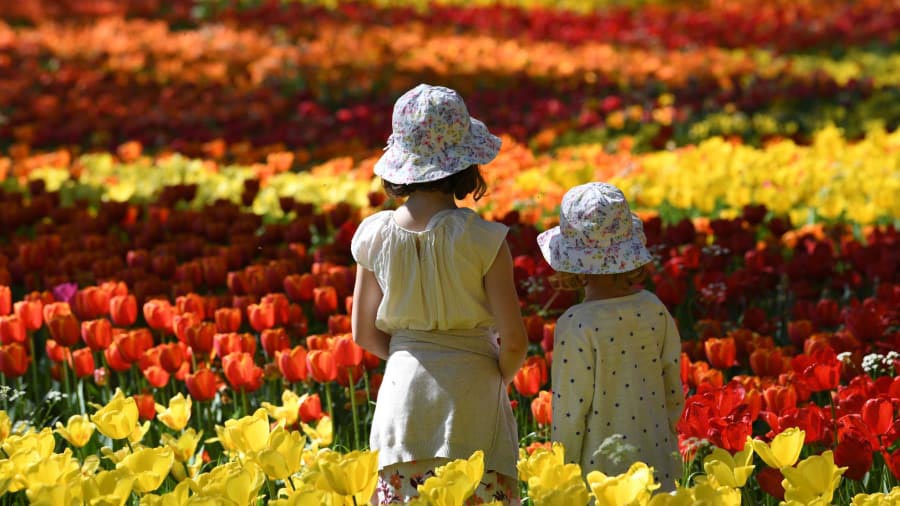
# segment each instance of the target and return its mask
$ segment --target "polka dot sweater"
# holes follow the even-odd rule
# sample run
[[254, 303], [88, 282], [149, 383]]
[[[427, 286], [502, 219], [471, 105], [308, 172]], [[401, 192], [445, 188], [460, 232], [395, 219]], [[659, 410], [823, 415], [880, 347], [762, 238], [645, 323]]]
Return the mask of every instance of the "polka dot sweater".
[[[609, 475], [623, 473], [634, 460], [641, 460], [654, 468], [662, 490], [674, 490], [674, 479], [682, 476], [675, 429], [683, 407], [683, 394], [680, 379], [680, 339], [674, 320], [656, 296], [650, 292], [642, 291], [629, 296], [586, 302], [571, 307], [557, 322], [552, 365], [553, 412], [552, 439], [564, 443], [566, 461], [581, 464], [584, 475], [596, 469]], [[616, 459], [607, 451], [598, 451], [605, 439], [614, 435], [623, 436], [621, 443], [634, 447]]]

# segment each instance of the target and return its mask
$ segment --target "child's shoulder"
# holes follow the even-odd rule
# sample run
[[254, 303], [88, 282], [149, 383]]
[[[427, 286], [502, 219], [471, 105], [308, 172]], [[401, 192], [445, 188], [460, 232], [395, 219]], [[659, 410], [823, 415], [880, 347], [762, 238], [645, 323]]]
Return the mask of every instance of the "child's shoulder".
[[558, 318], [557, 327], [569, 328], [588, 323], [609, 321], [612, 315], [617, 315], [627, 308], [644, 308], [648, 310], [654, 310], [664, 314], [667, 310], [665, 306], [653, 292], [643, 290], [632, 295], [611, 299], [584, 302], [571, 306]]

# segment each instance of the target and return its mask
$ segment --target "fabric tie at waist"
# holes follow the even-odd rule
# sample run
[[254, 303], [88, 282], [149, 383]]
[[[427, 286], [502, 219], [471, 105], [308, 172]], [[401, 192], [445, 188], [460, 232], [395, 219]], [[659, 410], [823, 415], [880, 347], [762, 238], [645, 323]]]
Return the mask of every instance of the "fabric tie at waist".
[[395, 331], [390, 340], [389, 353], [392, 354], [397, 351], [406, 351], [412, 353], [430, 351], [452, 350], [472, 353], [496, 359], [499, 354], [499, 346], [492, 331], [485, 329], [470, 329], [446, 331], [422, 331], [406, 329]]

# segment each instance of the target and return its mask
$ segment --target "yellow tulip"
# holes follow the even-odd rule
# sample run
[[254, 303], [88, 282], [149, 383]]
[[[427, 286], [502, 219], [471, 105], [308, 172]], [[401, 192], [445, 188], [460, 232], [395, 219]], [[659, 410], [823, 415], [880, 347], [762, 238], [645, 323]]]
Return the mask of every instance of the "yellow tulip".
[[9, 417], [7, 412], [3, 410], [0, 410], [0, 442], [4, 441], [11, 433], [12, 425], [11, 419]]
[[169, 428], [175, 431], [179, 431], [185, 428], [191, 416], [192, 401], [190, 395], [186, 397], [179, 393], [170, 399], [167, 408], [157, 403], [155, 407], [157, 414], [157, 419]]
[[80, 467], [78, 461], [72, 458], [72, 454], [71, 449], [67, 448], [61, 453], [55, 453], [32, 464], [23, 471], [20, 470], [26, 488], [33, 488], [45, 485], [53, 485], [63, 481], [67, 481], [72, 477], [80, 475]]
[[900, 506], [900, 486], [894, 487], [888, 494], [880, 493], [865, 494], [861, 493], [854, 496], [851, 503], [851, 506]]
[[704, 468], [707, 474], [714, 476], [721, 485], [736, 488], [743, 487], [749, 477], [752, 473], [755, 466], [751, 464], [753, 456], [753, 446], [751, 442], [747, 441], [742, 451], [738, 452], [733, 456], [727, 451], [720, 448], [714, 448], [711, 454], [706, 457], [703, 462]]
[[173, 435], [165, 434], [161, 434], [161, 443], [171, 448], [174, 453], [176, 461], [184, 463], [191, 459], [196, 451], [197, 446], [202, 436], [202, 431], [198, 433], [192, 428], [188, 428], [176, 439]]
[[85, 500], [88, 504], [110, 506], [116, 505], [123, 506], [131, 494], [135, 477], [130, 470], [122, 468], [109, 471], [103, 471], [82, 480], [82, 487]]
[[43, 484], [34, 488], [30, 488], [25, 492], [31, 506], [83, 506], [83, 499], [80, 485], [76, 482], [69, 483], [63, 482], [64, 483]]
[[260, 408], [251, 415], [235, 420], [230, 420], [226, 421], [224, 431], [227, 435], [227, 439], [233, 444], [235, 449], [246, 454], [255, 454], [264, 449], [267, 443], [269, 435], [269, 423], [267, 413], [265, 409]]
[[128, 439], [132, 446], [139, 444], [150, 429], [150, 421], [148, 420], [141, 424], [136, 424], [132, 432], [128, 435]]
[[262, 402], [262, 407], [266, 409], [270, 417], [276, 420], [284, 426], [292, 426], [297, 423], [299, 415], [299, 409], [301, 404], [302, 398], [290, 390], [284, 390], [282, 394], [282, 406], [277, 406], [267, 402]]
[[713, 476], [709, 475], [706, 477], [698, 477], [692, 490], [694, 497], [694, 504], [700, 505], [717, 506], [741, 506], [741, 497], [740, 490], [720, 484]]
[[255, 503], [260, 488], [265, 481], [265, 475], [254, 462], [248, 461], [243, 464], [232, 462], [213, 468], [210, 472], [202, 474], [196, 479], [196, 486], [194, 490], [197, 495], [191, 498], [192, 505], [195, 500], [214, 499], [210, 504], [227, 504], [248, 505], [252, 502]]
[[91, 416], [91, 420], [96, 426], [101, 433], [113, 440], [123, 439], [129, 436], [133, 431], [138, 422], [138, 418], [139, 412], [134, 398], [130, 397], [125, 397], [121, 390], [117, 389], [114, 396], [107, 405], [100, 408]]
[[478, 450], [473, 453], [468, 459], [458, 459], [448, 463], [435, 469], [436, 476], [440, 477], [453, 472], [457, 472], [461, 473], [468, 479], [471, 484], [471, 489], [466, 493], [466, 497], [472, 495], [483, 477], [484, 471], [484, 451]]
[[0, 460], [0, 496], [4, 495], [9, 489], [17, 473], [17, 469], [15, 463], [9, 459]]
[[334, 494], [316, 487], [313, 483], [303, 483], [298, 486], [294, 486], [285, 497], [269, 501], [269, 506], [305, 506], [309, 505], [326, 506], [336, 506], [343, 503], [343, 501], [335, 502], [333, 499]]
[[100, 451], [104, 458], [105, 458], [116, 464], [121, 463], [127, 456], [131, 455], [131, 451], [128, 447], [124, 447], [120, 449], [115, 451], [110, 448], [106, 447], [102, 447]]
[[785, 499], [789, 501], [794, 500], [805, 504], [819, 499], [827, 504], [831, 503], [834, 491], [840, 483], [841, 477], [848, 467], [837, 467], [834, 463], [833, 452], [829, 450], [819, 455], [811, 456], [798, 463], [796, 467], [787, 467], [780, 470], [785, 477], [781, 484], [785, 489]]
[[444, 473], [442, 476], [434, 476], [429, 478], [421, 485], [417, 488], [421, 504], [426, 504], [430, 506], [454, 506], [464, 504], [465, 501], [471, 494], [470, 490], [474, 491], [472, 484], [468, 476], [457, 468]]
[[140, 506], [183, 506], [188, 504], [191, 484], [189, 481], [184, 481], [175, 486], [173, 491], [162, 495], [148, 494], [141, 496]]
[[766, 464], [773, 468], [778, 469], [794, 465], [799, 457], [803, 444], [805, 436], [805, 431], [795, 427], [784, 430], [780, 433], [768, 444], [760, 440], [752, 439], [752, 445], [753, 449], [762, 459]]
[[269, 436], [267, 447], [258, 454], [257, 460], [262, 470], [269, 478], [282, 480], [298, 471], [302, 463], [301, 457], [305, 446], [305, 437], [297, 431], [288, 431], [279, 425]]
[[547, 467], [561, 466], [565, 464], [564, 457], [564, 449], [562, 444], [553, 442], [551, 446], [551, 451], [544, 448], [538, 448], [530, 455], [526, 455], [524, 450], [520, 450], [520, 454], [517, 466], [520, 481], [528, 482], [531, 477], [536, 476], [540, 476]]
[[585, 505], [589, 499], [589, 493], [582, 477], [582, 470], [578, 464], [566, 464], [557, 466], [548, 466], [543, 469], [540, 475], [531, 477], [528, 481], [529, 495], [536, 506], [546, 506]]
[[135, 491], [142, 493], [152, 492], [158, 488], [169, 474], [174, 462], [174, 453], [169, 447], [159, 447], [157, 448], [136, 450], [133, 454], [127, 456], [118, 464], [116, 468], [126, 468], [134, 474], [135, 480], [133, 486]]
[[655, 494], [648, 502], [648, 506], [696, 506], [693, 489], [682, 488], [678, 487], [675, 491], [668, 493]]
[[314, 428], [304, 423], [301, 423], [302, 431], [309, 437], [311, 441], [316, 447], [323, 446], [329, 446], [333, 441], [333, 423], [330, 417], [325, 414], [317, 423], [316, 427]]
[[377, 483], [378, 455], [377, 451], [368, 452], [354, 451], [344, 455], [337, 452], [330, 451], [321, 453], [318, 459], [319, 466], [329, 489], [338, 494], [355, 497], [357, 503], [362, 504], [369, 501], [375, 489]]
[[45, 458], [52, 454], [56, 443], [52, 430], [49, 428], [43, 428], [40, 432], [36, 432], [31, 429], [22, 434], [15, 434], [10, 436], [3, 441], [2, 446], [3, 451], [12, 458], [12, 455], [20, 452], [32, 450], [36, 452], [40, 458]]
[[592, 471], [587, 476], [587, 480], [596, 500], [597, 505], [645, 504], [649, 501], [652, 491], [661, 486], [654, 481], [653, 470], [642, 462], [633, 463], [627, 472], [616, 476], [608, 476], [598, 471]]
[[64, 427], [60, 422], [56, 422], [56, 432], [73, 446], [77, 448], [81, 448], [88, 443], [94, 432], [94, 424], [89, 420], [87, 416], [81, 415], [72, 415]]

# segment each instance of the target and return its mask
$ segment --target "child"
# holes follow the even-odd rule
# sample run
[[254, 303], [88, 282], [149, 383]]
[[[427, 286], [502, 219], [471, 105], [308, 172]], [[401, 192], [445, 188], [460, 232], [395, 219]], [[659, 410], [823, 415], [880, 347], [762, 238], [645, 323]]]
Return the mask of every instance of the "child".
[[[559, 274], [559, 281], [571, 287], [573, 281], [584, 287], [584, 301], [568, 309], [558, 320], [555, 333], [552, 372], [553, 406], [552, 439], [563, 443], [567, 460], [581, 465], [584, 474], [596, 469], [610, 476], [623, 472], [635, 461], [640, 460], [654, 468], [662, 489], [674, 490], [674, 481], [681, 473], [675, 428], [683, 407], [683, 394], [680, 379], [680, 338], [673, 319], [656, 295], [638, 288], [653, 257], [646, 248], [641, 220], [632, 214], [623, 193], [614, 186], [603, 183], [588, 183], [571, 189], [565, 194], [561, 206], [560, 225], [539, 235], [538, 244], [546, 260]], [[613, 435], [620, 435], [622, 444], [632, 446], [632, 454], [618, 459], [602, 443]]]
[[409, 197], [396, 211], [382, 211], [363, 220], [352, 241], [351, 251], [358, 264], [352, 309], [352, 332], [359, 345], [387, 361], [371, 427], [370, 448], [379, 452], [379, 480], [373, 504], [405, 503], [417, 494], [416, 487], [433, 474], [433, 469], [455, 459], [469, 458], [474, 451], [483, 450], [486, 471], [472, 501], [518, 503], [516, 464], [518, 447], [517, 430], [506, 389], [525, 357], [527, 340], [514, 283], [511, 254], [505, 241], [507, 226], [483, 220], [469, 208], [458, 208], [455, 201], [473, 192], [477, 200], [487, 190], [477, 165], [492, 161], [502, 144], [480, 121], [470, 118], [462, 98], [449, 88], [420, 85], [398, 98], [393, 111], [392, 130], [385, 153], [375, 165], [375, 174], [382, 177], [385, 191], [394, 198]]

